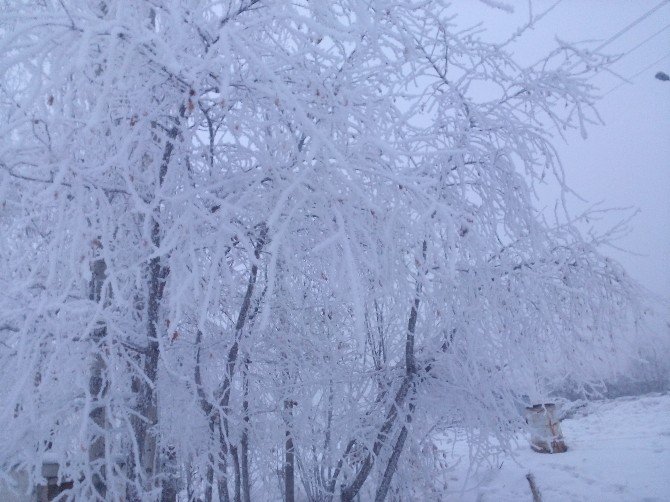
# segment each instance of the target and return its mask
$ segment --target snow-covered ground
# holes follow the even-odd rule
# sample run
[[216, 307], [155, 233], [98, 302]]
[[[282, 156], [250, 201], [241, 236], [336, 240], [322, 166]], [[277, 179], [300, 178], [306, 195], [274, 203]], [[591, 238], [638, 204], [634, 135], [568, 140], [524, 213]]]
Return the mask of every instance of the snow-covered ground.
[[541, 454], [533, 452], [526, 441], [520, 441], [512, 457], [497, 460], [496, 465], [483, 466], [473, 473], [467, 474], [468, 456], [466, 444], [455, 444], [452, 460], [462, 460], [449, 476], [450, 482], [446, 500], [470, 501], [532, 501], [532, 496], [526, 475], [531, 472], [541, 493], [543, 502], [584, 501], [638, 501], [653, 502], [670, 501], [670, 394], [653, 394], [640, 397], [630, 397], [590, 403], [573, 417], [562, 422], [562, 428], [569, 451], [562, 454]]

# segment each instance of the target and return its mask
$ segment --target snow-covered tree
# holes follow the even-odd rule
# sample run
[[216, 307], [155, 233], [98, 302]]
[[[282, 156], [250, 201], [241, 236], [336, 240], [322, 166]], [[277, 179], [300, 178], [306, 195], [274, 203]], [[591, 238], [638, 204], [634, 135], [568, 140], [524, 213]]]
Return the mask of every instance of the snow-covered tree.
[[553, 132], [597, 120], [586, 72], [607, 62], [601, 56], [563, 45], [533, 66], [520, 66], [502, 45], [487, 44], [473, 31], [455, 31], [445, 1], [393, 1], [137, 0], [67, 1], [16, 0], [0, 12], [0, 191], [1, 195], [0, 393], [0, 475], [23, 470], [36, 485], [44, 458], [55, 459], [74, 487], [63, 496], [88, 500], [325, 500], [439, 498], [444, 469], [439, 450], [446, 430], [467, 428], [480, 455], [492, 448], [489, 437], [504, 447], [519, 421], [518, 404], [568, 380], [582, 386], [596, 380], [621, 356], [620, 326], [635, 321], [636, 288], [619, 266], [597, 252], [597, 241], [583, 239], [572, 220], [544, 221], [534, 207], [534, 185], [550, 179], [568, 191], [551, 141]]

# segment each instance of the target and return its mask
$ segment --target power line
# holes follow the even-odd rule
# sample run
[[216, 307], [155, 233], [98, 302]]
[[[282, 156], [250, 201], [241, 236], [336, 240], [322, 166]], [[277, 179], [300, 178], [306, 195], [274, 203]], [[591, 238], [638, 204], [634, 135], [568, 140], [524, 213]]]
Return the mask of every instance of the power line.
[[[669, 28], [670, 28], [670, 24], [668, 24], [645, 39], [624, 53], [618, 56], [614, 63], [618, 63], [620, 61], [625, 58], [633, 52], [638, 49]], [[591, 80], [597, 76], [603, 71], [610, 73], [618, 78], [625, 83], [631, 83], [629, 80], [618, 73], [606, 67], [604, 67], [599, 69], [591, 76], [586, 80]]]
[[[627, 78], [627, 80], [631, 81], [638, 76], [648, 70], [662, 61], [670, 57], [670, 52], [667, 52], [666, 54]], [[608, 91], [601, 97], [601, 99], [618, 89], [628, 82], [622, 82]]]
[[[598, 52], [619, 38], [641, 22], [649, 17], [661, 8], [669, 3], [670, 0], [663, 0], [627, 25], [596, 47], [592, 52]], [[612, 74], [621, 80], [621, 82], [601, 96], [601, 99], [618, 89], [626, 84], [632, 84], [632, 80], [642, 73], [670, 56], [670, 52], [660, 58], [629, 77], [624, 77], [608, 68], [602, 68], [597, 71], [591, 76], [587, 80], [593, 79], [604, 70]], [[617, 62], [626, 57], [639, 48], [669, 28], [669, 23], [662, 28], [646, 38], [618, 57]], [[572, 65], [569, 69], [573, 69], [582, 61], [578, 61]]]
[[670, 28], [670, 24], [667, 24], [662, 28], [639, 43], [632, 48], [627, 51], [618, 58], [618, 60], [619, 60], [628, 55], [642, 46], [669, 28]]
[[[647, 11], [639, 17], [624, 27], [616, 33], [596, 47], [592, 52], [596, 53], [598, 52], [619, 38], [641, 22], [646, 19], [661, 8], [669, 3], [670, 3], [670, 0], [663, 0], [655, 6]], [[572, 70], [583, 61], [578, 61], [568, 68], [568, 71]]]
[[594, 49], [594, 52], [598, 52], [624, 34], [665, 5], [670, 3], [670, 0], [663, 0], [661, 2], [625, 27]]

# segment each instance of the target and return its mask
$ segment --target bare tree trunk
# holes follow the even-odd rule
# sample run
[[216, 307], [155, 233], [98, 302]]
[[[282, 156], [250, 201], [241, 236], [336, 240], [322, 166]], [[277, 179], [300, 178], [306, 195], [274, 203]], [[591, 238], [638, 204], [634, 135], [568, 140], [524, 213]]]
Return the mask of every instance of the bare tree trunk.
[[328, 404], [326, 416], [326, 428], [323, 447], [324, 458], [327, 459], [327, 463], [321, 462], [319, 469], [319, 475], [318, 477], [320, 486], [327, 491], [333, 491], [328, 489], [329, 487], [328, 481], [332, 476], [331, 442], [334, 394], [333, 383], [332, 378], [329, 382], [328, 400]]
[[[159, 336], [160, 308], [163, 298], [164, 287], [169, 273], [169, 268], [163, 264], [160, 256], [152, 257], [149, 263], [149, 291], [147, 305], [147, 347], [145, 352], [143, 369], [146, 380], [141, 382], [139, 411], [145, 420], [138, 422], [137, 438], [140, 458], [140, 468], [144, 478], [145, 488], [150, 490], [156, 488], [157, 478], [160, 470], [157, 431], [155, 430], [158, 423], [158, 399], [156, 387], [160, 354]], [[159, 175], [158, 188], [163, 186], [174, 148], [173, 142], [178, 134], [178, 129], [175, 125], [169, 130], [161, 161]], [[159, 249], [161, 244], [161, 227], [157, 215], [154, 215], [151, 230], [151, 240], [155, 249]]]
[[[150, 263], [150, 277], [148, 307], [148, 344], [144, 361], [144, 373], [148, 382], [143, 383], [140, 396], [140, 405], [141, 415], [147, 420], [142, 426], [140, 457], [141, 467], [149, 488], [153, 488], [154, 478], [157, 473], [157, 439], [154, 428], [158, 423], [157, 410], [157, 398], [155, 385], [157, 381], [159, 354], [158, 332], [159, 314], [159, 307], [162, 296], [161, 266], [159, 258], [153, 258]], [[158, 242], [159, 223], [155, 222], [153, 228], [152, 237], [156, 236]]]
[[187, 498], [188, 502], [192, 501], [194, 495], [193, 484], [193, 469], [191, 464], [191, 460], [190, 458], [186, 468], [186, 488]]
[[236, 446], [230, 445], [229, 449], [233, 463], [234, 485], [234, 502], [241, 502], [241, 478], [239, 457], [238, 450]]
[[285, 489], [285, 502], [295, 502], [294, 474], [295, 470], [294, 461], [294, 451], [293, 440], [290, 431], [286, 430], [285, 457], [284, 475]]
[[[221, 446], [224, 456], [226, 448], [230, 453], [233, 461], [234, 483], [234, 502], [241, 502], [241, 473], [239, 453], [237, 447], [229, 444], [228, 412], [230, 404], [231, 387], [236, 368], [243, 331], [247, 321], [250, 317], [252, 305], [252, 298], [254, 294], [258, 273], [258, 265], [255, 261], [252, 266], [245, 293], [235, 326], [234, 341], [228, 353], [225, 377], [219, 393], [220, 397], [220, 408], [223, 412], [220, 418], [222, 427]], [[259, 259], [267, 238], [267, 228], [266, 224], [261, 224], [259, 236], [255, 246], [254, 253], [255, 260]]]
[[[219, 480], [219, 495], [222, 500], [229, 500], [225, 461], [226, 455], [231, 454], [234, 479], [233, 496], [234, 502], [242, 502], [243, 495], [245, 502], [250, 501], [250, 484], [248, 470], [248, 433], [246, 429], [248, 422], [248, 400], [243, 401], [243, 410], [245, 418], [245, 429], [243, 430], [241, 447], [242, 465], [240, 465], [240, 454], [237, 447], [230, 444], [229, 437], [228, 414], [232, 381], [235, 373], [243, 330], [252, 312], [252, 298], [254, 294], [258, 273], [258, 264], [254, 262], [252, 266], [246, 290], [236, 323], [233, 343], [228, 353], [224, 382], [216, 394], [220, 396], [218, 424], [220, 449], [220, 456], [223, 464], [221, 470], [222, 479]], [[195, 373], [195, 381], [201, 405], [211, 424], [214, 419], [214, 407], [207, 398], [202, 387], [202, 378], [200, 364], [200, 346], [202, 333], [198, 332], [196, 340], [197, 350]], [[263, 223], [260, 227], [260, 234], [254, 250], [255, 260], [259, 259], [267, 238], [267, 226]], [[249, 394], [245, 388], [245, 397]]]
[[163, 461], [161, 465], [162, 482], [161, 487], [161, 502], [176, 502], [179, 491], [180, 483], [179, 475], [180, 471], [177, 465], [177, 458], [174, 446], [171, 445], [164, 449], [163, 456]]
[[243, 390], [244, 394], [243, 407], [243, 428], [240, 445], [241, 474], [242, 490], [242, 502], [250, 502], [251, 498], [251, 491], [249, 475], [249, 461], [248, 456], [249, 444], [248, 440], [250, 416], [249, 415], [249, 403], [248, 399], [249, 393], [249, 388], [248, 373], [250, 361], [246, 357], [243, 372]]
[[222, 502], [229, 502], [230, 498], [228, 489], [227, 466], [227, 460], [225, 454], [221, 459], [219, 463], [219, 475], [217, 483], [218, 487], [219, 501]]
[[290, 400], [285, 400], [284, 407], [287, 417], [287, 426], [286, 431], [284, 471], [285, 497], [285, 502], [295, 502], [295, 456], [293, 440], [290, 428], [291, 428], [291, 422], [293, 402]]
[[212, 502], [213, 489], [214, 479], [214, 456], [210, 453], [208, 456], [208, 463], [206, 471], [205, 488], [205, 492], [204, 496], [205, 498], [205, 502]]
[[394, 447], [386, 468], [381, 482], [377, 490], [375, 498], [375, 502], [383, 502], [386, 496], [397, 467], [398, 461], [403, 450], [405, 441], [407, 437], [408, 431], [406, 426], [403, 426]]
[[[105, 460], [107, 420], [105, 405], [101, 403], [107, 390], [104, 376], [106, 368], [102, 352], [104, 348], [107, 331], [104, 324], [99, 324], [93, 331], [92, 338], [96, 348], [89, 385], [89, 391], [93, 402], [90, 417], [94, 425], [93, 439], [89, 447], [89, 461], [93, 471], [92, 480], [93, 487], [98, 497], [104, 500], [107, 492], [106, 479], [106, 464]], [[89, 298], [98, 303], [103, 300], [102, 289], [106, 276], [106, 265], [103, 259], [97, 259], [91, 264], [92, 277]]]
[[[403, 380], [400, 387], [397, 392], [385, 421], [378, 433], [374, 443], [372, 452], [367, 455], [354, 479], [350, 485], [342, 490], [341, 499], [344, 502], [351, 502], [355, 497], [371, 472], [375, 459], [379, 454], [381, 450], [390, 436], [389, 434], [394, 425], [401, 407], [402, 407], [409, 392], [412, 380], [411, 376], [406, 375]], [[345, 456], [352, 450], [355, 443], [353, 439], [346, 450]], [[339, 474], [340, 465], [338, 465], [337, 474]]]
[[[368, 452], [358, 472], [349, 486], [343, 489], [341, 493], [341, 501], [346, 502], [353, 501], [370, 474], [376, 458], [389, 439], [391, 431], [410, 391], [414, 384], [414, 378], [417, 372], [414, 344], [417, 319], [423, 287], [423, 279], [418, 276], [415, 291], [415, 297], [411, 307], [406, 334], [405, 355], [405, 375], [392, 403], [385, 421], [380, 429], [374, 442], [372, 452]], [[403, 435], [401, 430], [402, 442], [397, 442], [390, 460], [397, 465], [397, 458], [393, 461], [393, 454], [397, 453], [398, 458], [403, 448], [407, 432]], [[427, 240], [422, 242], [422, 258], [425, 263], [427, 252]], [[395, 465], [387, 464], [387, 472], [390, 468], [388, 484], [395, 471]], [[346, 457], [355, 444], [355, 440], [351, 440], [344, 455]], [[340, 473], [342, 458], [336, 470], [336, 476]], [[408, 416], [408, 422], [410, 421], [413, 408], [411, 407]], [[331, 484], [333, 492], [336, 479], [332, 479]], [[422, 270], [418, 270], [418, 274], [422, 274]]]
[[220, 502], [229, 502], [229, 497], [227, 475], [227, 464], [226, 459], [227, 451], [227, 447], [220, 429], [220, 424], [217, 419], [217, 415], [213, 413], [213, 406], [207, 398], [203, 389], [202, 378], [200, 363], [200, 351], [201, 347], [202, 333], [198, 330], [196, 338], [196, 359], [194, 380], [201, 407], [208, 420], [208, 424], [212, 441], [218, 440], [222, 450], [217, 463], [214, 456], [211, 452], [208, 457], [208, 464], [206, 476], [205, 498], [207, 502], [211, 502], [214, 479], [214, 467], [216, 463], [219, 468], [219, 475], [217, 481], [218, 492]]

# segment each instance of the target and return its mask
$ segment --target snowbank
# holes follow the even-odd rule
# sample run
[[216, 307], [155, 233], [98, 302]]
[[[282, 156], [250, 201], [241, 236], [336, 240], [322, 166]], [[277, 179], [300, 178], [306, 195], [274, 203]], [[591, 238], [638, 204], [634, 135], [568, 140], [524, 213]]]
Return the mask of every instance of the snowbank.
[[467, 444], [457, 444], [453, 453], [453, 461], [462, 461], [450, 476], [450, 491], [444, 495], [446, 500], [478, 501], [531, 501], [532, 497], [526, 475], [532, 471], [544, 502], [561, 501], [635, 501], [670, 501], [670, 395], [654, 394], [641, 397], [630, 397], [591, 403], [561, 424], [569, 449], [567, 453], [553, 455], [539, 454], [532, 451], [522, 437], [512, 457], [498, 459], [495, 465], [482, 466], [473, 474], [467, 477]]

